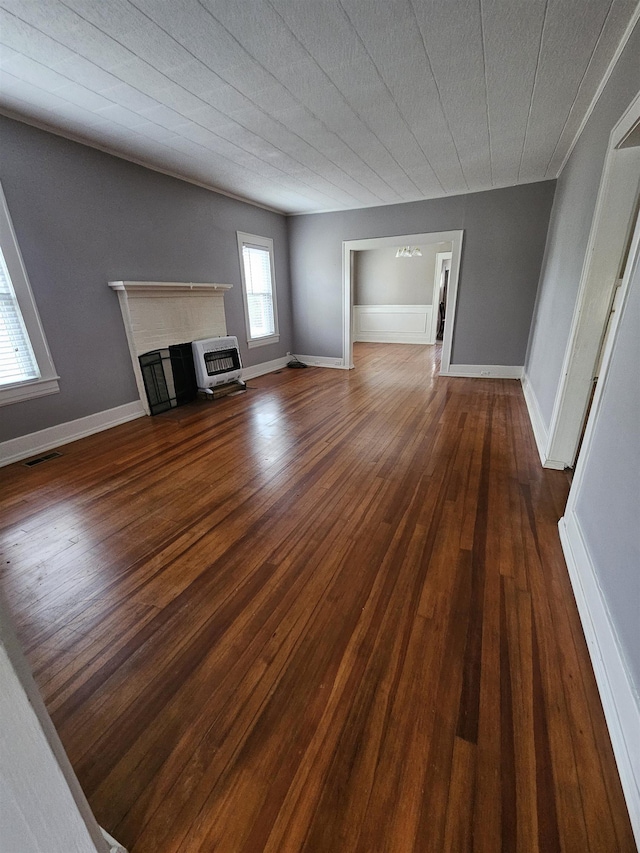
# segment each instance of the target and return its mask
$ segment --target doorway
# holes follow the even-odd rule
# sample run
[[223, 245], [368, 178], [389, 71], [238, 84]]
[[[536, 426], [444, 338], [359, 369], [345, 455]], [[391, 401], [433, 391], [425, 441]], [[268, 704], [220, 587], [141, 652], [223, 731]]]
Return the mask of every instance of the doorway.
[[437, 252], [436, 258], [433, 297], [432, 340], [441, 342], [443, 340], [446, 314], [446, 304], [451, 267], [452, 251]]
[[550, 424], [545, 467], [562, 468], [574, 466], [593, 394], [593, 384], [616, 290], [632, 233], [640, 185], [640, 95], [638, 95], [612, 131], [606, 156], [573, 319]]
[[449, 370], [455, 323], [455, 314], [463, 234], [462, 230], [456, 231], [434, 232], [344, 241], [343, 246], [343, 348], [344, 366], [350, 369], [354, 367], [353, 358], [354, 262], [354, 252], [382, 248], [445, 242], [451, 243], [450, 269], [445, 312], [446, 316], [442, 349], [441, 372], [445, 373]]

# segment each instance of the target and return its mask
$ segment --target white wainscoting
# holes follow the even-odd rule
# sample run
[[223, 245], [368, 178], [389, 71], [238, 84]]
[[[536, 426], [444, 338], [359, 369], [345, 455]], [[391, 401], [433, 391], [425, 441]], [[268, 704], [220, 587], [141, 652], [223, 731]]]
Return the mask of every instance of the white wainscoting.
[[431, 338], [432, 312], [432, 305], [353, 305], [354, 325], [354, 341], [389, 343], [430, 344], [434, 342]]
[[318, 367], [342, 369], [346, 369], [343, 358], [321, 356], [301, 355], [296, 354], [297, 358], [308, 366], [311, 367]]

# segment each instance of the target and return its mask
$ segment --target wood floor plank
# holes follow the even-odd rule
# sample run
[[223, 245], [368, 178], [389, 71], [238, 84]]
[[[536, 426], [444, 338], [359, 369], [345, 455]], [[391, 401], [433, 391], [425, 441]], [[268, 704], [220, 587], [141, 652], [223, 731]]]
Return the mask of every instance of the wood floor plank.
[[632, 853], [635, 848], [601, 706], [556, 529], [569, 486], [563, 472], [541, 469], [518, 381], [438, 378], [439, 347], [357, 344], [354, 371], [283, 370], [249, 381], [246, 394], [185, 406], [153, 418], [140, 419], [62, 447], [62, 456], [31, 469], [16, 464], [0, 470], [0, 574], [28, 659], [76, 772], [101, 823], [134, 853], [603, 853]]

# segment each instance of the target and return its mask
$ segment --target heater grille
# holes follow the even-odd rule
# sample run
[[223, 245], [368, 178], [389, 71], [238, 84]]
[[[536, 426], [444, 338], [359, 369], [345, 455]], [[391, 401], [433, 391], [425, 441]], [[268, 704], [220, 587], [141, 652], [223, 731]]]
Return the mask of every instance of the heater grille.
[[217, 337], [193, 342], [193, 348], [194, 364], [198, 387], [205, 390], [213, 388], [221, 384], [226, 384], [241, 379], [242, 365], [236, 336]]
[[238, 369], [240, 366], [237, 350], [233, 349], [227, 349], [227, 350], [207, 352], [204, 353], [204, 358], [207, 375], [211, 376], [222, 373]]

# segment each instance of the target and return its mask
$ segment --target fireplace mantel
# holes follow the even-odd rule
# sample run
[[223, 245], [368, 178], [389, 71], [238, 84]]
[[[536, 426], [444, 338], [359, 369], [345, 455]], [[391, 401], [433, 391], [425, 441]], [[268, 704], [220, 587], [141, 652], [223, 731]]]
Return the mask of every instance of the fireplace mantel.
[[178, 282], [127, 281], [110, 281], [108, 286], [117, 293], [132, 361], [133, 369], [141, 401], [148, 415], [149, 409], [138, 357], [146, 352], [196, 340], [227, 336], [224, 303], [224, 294], [233, 287], [229, 284]]
[[201, 295], [212, 292], [223, 292], [233, 288], [231, 284], [172, 282], [132, 281], [113, 281], [108, 284], [114, 291], [123, 291], [133, 296], [147, 296], [178, 295], [182, 296]]

